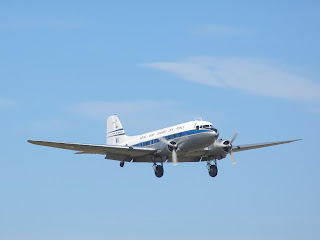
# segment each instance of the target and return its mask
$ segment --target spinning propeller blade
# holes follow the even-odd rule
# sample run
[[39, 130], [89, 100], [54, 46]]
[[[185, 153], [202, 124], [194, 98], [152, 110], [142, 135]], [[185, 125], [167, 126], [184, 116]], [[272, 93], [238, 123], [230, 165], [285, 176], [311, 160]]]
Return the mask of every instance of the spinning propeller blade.
[[160, 141], [165, 144], [171, 147], [172, 149], [172, 161], [174, 166], [177, 166], [178, 160], [177, 154], [176, 152], [178, 148], [177, 144], [173, 144], [164, 138], [160, 138]]
[[234, 156], [232, 152], [229, 153], [231, 154], [229, 154], [233, 165], [237, 164], [236, 163], [235, 157]]
[[231, 143], [232, 144], [234, 140], [235, 140], [238, 135], [238, 131], [236, 131], [232, 137], [230, 141]]
[[176, 150], [177, 149], [173, 148], [172, 153], [172, 161], [174, 166], [177, 166], [178, 160]]
[[235, 157], [234, 156], [232, 152], [232, 144], [234, 140], [235, 140], [238, 135], [238, 131], [236, 131], [232, 137], [230, 141], [230, 146], [229, 155], [231, 159], [233, 165], [237, 164], [236, 163]]

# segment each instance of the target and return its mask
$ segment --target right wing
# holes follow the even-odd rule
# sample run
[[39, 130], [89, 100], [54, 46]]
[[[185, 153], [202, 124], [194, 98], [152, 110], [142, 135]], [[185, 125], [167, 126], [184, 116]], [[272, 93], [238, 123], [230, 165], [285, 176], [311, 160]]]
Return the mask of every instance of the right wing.
[[232, 152], [236, 152], [248, 150], [260, 148], [272, 146], [277, 145], [293, 142], [303, 140], [301, 139], [296, 139], [294, 140], [280, 141], [276, 142], [272, 142], [256, 144], [241, 145], [235, 146], [232, 147]]
[[151, 155], [158, 150], [153, 148], [143, 147], [119, 146], [121, 145], [98, 145], [88, 144], [70, 143], [58, 142], [42, 141], [28, 140], [28, 142], [37, 145], [45, 146], [49, 147], [58, 148], [77, 151], [76, 154], [98, 154], [107, 155], [107, 158], [116, 160], [120, 160], [129, 161], [134, 158]]

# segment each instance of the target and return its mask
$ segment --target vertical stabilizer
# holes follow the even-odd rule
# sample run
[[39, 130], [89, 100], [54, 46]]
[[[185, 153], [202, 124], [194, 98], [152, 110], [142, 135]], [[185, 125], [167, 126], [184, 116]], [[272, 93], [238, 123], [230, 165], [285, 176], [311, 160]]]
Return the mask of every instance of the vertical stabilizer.
[[107, 145], [119, 145], [127, 139], [127, 135], [126, 135], [121, 123], [119, 119], [116, 114], [111, 116], [107, 119]]

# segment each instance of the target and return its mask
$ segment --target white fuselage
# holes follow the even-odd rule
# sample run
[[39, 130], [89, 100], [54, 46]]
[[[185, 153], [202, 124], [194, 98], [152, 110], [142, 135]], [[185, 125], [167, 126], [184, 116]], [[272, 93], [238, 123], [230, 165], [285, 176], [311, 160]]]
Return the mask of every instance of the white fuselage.
[[159, 154], [162, 155], [169, 154], [168, 148], [160, 139], [165, 139], [170, 142], [175, 142], [178, 146], [179, 152], [186, 152], [195, 150], [200, 149], [206, 147], [210, 145], [217, 139], [219, 134], [217, 129], [214, 128], [210, 122], [204, 121], [192, 121], [180, 124], [170, 127], [151, 132], [136, 136], [129, 137], [120, 145], [125, 145], [137, 147], [152, 147], [159, 150]]

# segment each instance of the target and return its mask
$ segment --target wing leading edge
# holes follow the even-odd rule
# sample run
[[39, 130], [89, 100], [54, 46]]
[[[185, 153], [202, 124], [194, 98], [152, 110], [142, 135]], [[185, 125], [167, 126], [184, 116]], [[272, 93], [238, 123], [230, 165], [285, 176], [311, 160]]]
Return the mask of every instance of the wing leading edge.
[[58, 142], [42, 141], [28, 140], [28, 142], [37, 145], [63, 149], [78, 151], [77, 154], [100, 154], [109, 156], [108, 155], [108, 154], [113, 155], [120, 155], [127, 156], [132, 158], [145, 156], [151, 154], [152, 154], [157, 151], [153, 148], [139, 147], [134, 147], [115, 145], [98, 145], [88, 144], [70, 143]]
[[255, 149], [260, 148], [272, 146], [277, 145], [289, 143], [302, 140], [303, 139], [296, 139], [292, 140], [283, 141], [273, 142], [264, 143], [254, 144], [243, 145], [233, 146], [232, 148], [232, 152], [237, 152], [242, 151]]

